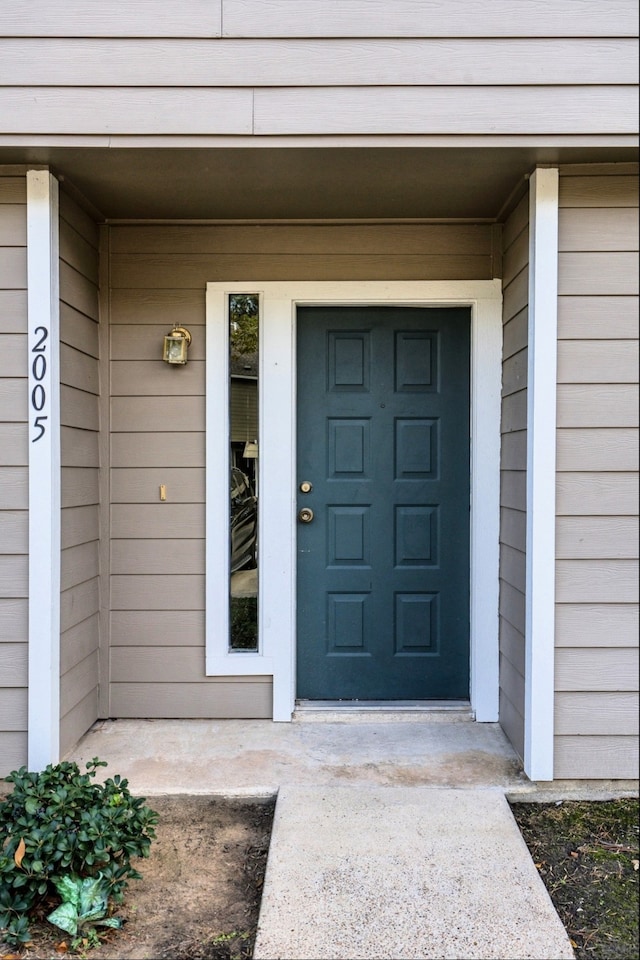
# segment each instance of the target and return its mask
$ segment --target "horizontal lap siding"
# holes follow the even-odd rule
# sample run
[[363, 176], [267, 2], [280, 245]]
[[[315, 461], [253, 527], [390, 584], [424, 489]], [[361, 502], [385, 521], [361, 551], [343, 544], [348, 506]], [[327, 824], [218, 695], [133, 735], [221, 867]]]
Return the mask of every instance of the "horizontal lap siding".
[[637, 177], [616, 175], [615, 167], [590, 173], [589, 167], [561, 169], [559, 235], [558, 389], [556, 571], [556, 713], [555, 776], [592, 778], [637, 777], [638, 764], [638, 632], [637, 609], [638, 583], [638, 398], [637, 393], [638, 371], [638, 184]]
[[[166, 226], [110, 227], [111, 527], [111, 708], [112, 716], [213, 717], [271, 717], [271, 682], [269, 678], [206, 678], [204, 671], [205, 544], [205, 437], [205, 282], [236, 276], [253, 276], [260, 280], [415, 277], [492, 277], [493, 268], [492, 228], [472, 225], [372, 226]], [[186, 368], [174, 370], [161, 361], [162, 338], [177, 321], [194, 335]], [[165, 484], [167, 501], [159, 502], [159, 484]]]
[[500, 589], [499, 640], [500, 644], [500, 723], [520, 757], [524, 754], [525, 630], [526, 486], [527, 374], [527, 331], [528, 315], [527, 292], [528, 262], [528, 197], [524, 196], [505, 224], [503, 232], [503, 287], [504, 299], [503, 324], [502, 415], [501, 420], [502, 450], [501, 454]]
[[28, 475], [27, 378], [26, 243], [26, 183], [24, 175], [6, 176], [0, 167], [0, 778], [27, 762], [28, 566]]
[[284, 226], [225, 227], [201, 226], [190, 231], [179, 227], [167, 227], [166, 232], [146, 227], [135, 227], [113, 233], [111, 270], [113, 289], [172, 290], [177, 270], [184, 288], [202, 291], [208, 281], [223, 281], [232, 276], [250, 276], [271, 280], [302, 279], [307, 280], [432, 279], [490, 279], [493, 275], [492, 233], [490, 227], [477, 225], [361, 226], [337, 226], [294, 227]]
[[409, 0], [328, 0], [322, 3], [287, 0], [184, 0], [178, 5], [167, 0], [146, 0], [135, 5], [126, 0], [112, 0], [107, 4], [96, 4], [90, 0], [71, 0], [63, 6], [55, 8], [46, 0], [32, 0], [26, 8], [16, 6], [3, 11], [3, 33], [9, 36], [200, 37], [338, 37], [431, 36], [449, 37], [458, 33], [467, 36], [513, 36], [516, 25], [530, 36], [564, 36], [567, 30], [567, 14], [573, 10], [572, 35], [587, 37], [611, 34], [611, 21], [616, 20], [619, 35], [634, 37], [637, 32], [637, 6], [630, 0], [619, 0], [605, 4], [592, 0], [537, 0], [518, 9], [511, 0], [495, 0], [490, 4], [477, 0]]
[[[110, 590], [111, 620], [110, 686], [111, 715], [118, 717], [271, 717], [271, 684], [206, 678], [204, 666], [204, 575], [205, 565], [204, 514], [205, 486], [204, 455], [205, 337], [204, 292], [218, 252], [225, 249], [224, 232], [176, 227], [110, 229], [110, 295], [111, 465], [110, 476], [111, 522]], [[162, 339], [174, 322], [190, 328], [193, 338], [187, 367], [176, 370], [161, 362]], [[159, 502], [159, 484], [166, 484], [167, 502]]]
[[62, 511], [61, 528], [61, 754], [67, 752], [97, 718], [99, 673], [98, 668], [99, 629], [99, 484], [98, 413], [99, 391], [98, 300], [98, 237], [96, 225], [66, 193], [60, 192], [60, 322]]
[[77, 88], [7, 87], [0, 89], [1, 133], [67, 135], [166, 135], [170, 136], [241, 135], [270, 136], [424, 134], [455, 138], [462, 135], [514, 136], [538, 135], [636, 135], [638, 99], [634, 86], [480, 87], [396, 87], [265, 88], [255, 89], [207, 88], [181, 89], [152, 86], [132, 88]]
[[[1, 45], [0, 83], [9, 86], [60, 85], [82, 88], [90, 74], [92, 87], [135, 86], [141, 84], [166, 87], [238, 86], [246, 83], [237, 66], [243, 57], [251, 57], [251, 84], [265, 87], [366, 85], [373, 86], [485, 86], [494, 84], [498, 64], [502, 82], [517, 85], [539, 85], [541, 81], [570, 84], [578, 82], [594, 86], [637, 82], [636, 44], [630, 39], [490, 39], [464, 38], [380, 40], [356, 39], [248, 40], [158, 39], [88, 39], [61, 37], [43, 39], [5, 39]], [[585, 55], [589, 60], [589, 76], [583, 77]], [[544, 73], [539, 60], [542, 47], [545, 55]]]
[[452, 140], [460, 136], [490, 136], [635, 134], [637, 115], [636, 7], [628, 0], [603, 5], [590, 0], [540, 0], [535, 4], [514, 4], [512, 0], [440, 0], [426, 5], [419, 0], [316, 3], [189, 0], [179, 5], [160, 0], [143, 4], [113, 3], [100, 5], [74, 0], [58, 9], [43, 1], [4, 11], [0, 29], [0, 133], [51, 134], [195, 136], [215, 134], [261, 136], [373, 134], [428, 134]]
[[460, 33], [466, 36], [514, 36], [519, 29], [531, 36], [564, 36], [568, 30], [567, 17], [573, 15], [570, 26], [576, 36], [609, 35], [614, 20], [622, 36], [634, 36], [637, 31], [637, 7], [629, 0], [620, 0], [603, 4], [594, 0], [538, 0], [534, 3], [514, 4], [513, 0], [494, 0], [489, 4], [479, 0], [395, 0], [328, 0], [322, 3], [297, 3], [290, 0], [222, 0], [224, 36], [318, 36], [323, 37], [350, 36], [451, 36]]

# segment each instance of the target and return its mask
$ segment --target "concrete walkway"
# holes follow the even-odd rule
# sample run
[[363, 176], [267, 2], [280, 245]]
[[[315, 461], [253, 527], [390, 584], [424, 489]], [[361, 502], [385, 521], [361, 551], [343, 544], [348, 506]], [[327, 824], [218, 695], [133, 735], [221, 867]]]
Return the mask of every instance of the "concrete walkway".
[[366, 787], [285, 788], [279, 793], [254, 957], [258, 960], [394, 960], [409, 958], [447, 958], [463, 960], [478, 958], [529, 958], [557, 960], [574, 956], [565, 932], [525, 846], [504, 796], [493, 790], [370, 786]]
[[147, 796], [182, 793], [236, 795], [278, 794], [254, 958], [260, 960], [399, 960], [442, 958], [457, 960], [562, 960], [573, 957], [571, 946], [511, 814], [505, 795], [523, 793], [523, 800], [532, 788], [498, 725], [473, 723], [465, 710], [445, 710], [424, 714], [408, 709], [386, 714], [378, 711], [338, 714], [328, 711], [299, 715], [290, 725], [254, 720], [103, 721], [87, 734], [70, 757], [81, 765], [96, 755], [109, 763], [104, 775], [125, 775], [134, 794]]

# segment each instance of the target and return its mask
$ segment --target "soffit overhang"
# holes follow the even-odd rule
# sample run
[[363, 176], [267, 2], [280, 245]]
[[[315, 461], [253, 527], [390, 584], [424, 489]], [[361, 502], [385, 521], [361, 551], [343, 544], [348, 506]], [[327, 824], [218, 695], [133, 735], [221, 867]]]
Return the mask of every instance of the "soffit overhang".
[[0, 164], [46, 165], [89, 202], [97, 219], [106, 221], [177, 220], [250, 221], [279, 220], [451, 220], [499, 221], [525, 189], [527, 177], [537, 164], [620, 163], [638, 161], [638, 147], [548, 146], [445, 147], [353, 145], [324, 147], [297, 145], [285, 146], [256, 146], [108, 147], [51, 145], [33, 146], [0, 146]]

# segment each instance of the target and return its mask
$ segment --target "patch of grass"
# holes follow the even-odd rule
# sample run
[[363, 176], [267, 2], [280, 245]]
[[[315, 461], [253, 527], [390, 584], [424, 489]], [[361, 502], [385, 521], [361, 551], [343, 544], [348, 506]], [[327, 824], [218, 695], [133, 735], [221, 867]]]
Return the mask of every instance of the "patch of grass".
[[180, 960], [251, 960], [253, 953], [253, 946], [255, 939], [255, 934], [251, 931], [234, 931], [226, 933], [221, 933], [196, 940], [182, 942], [180, 949]]
[[607, 801], [560, 801], [556, 803], [512, 803], [512, 811], [548, 892], [573, 944], [577, 960], [637, 960], [639, 953], [638, 920], [639, 904], [638, 798], [624, 798]]

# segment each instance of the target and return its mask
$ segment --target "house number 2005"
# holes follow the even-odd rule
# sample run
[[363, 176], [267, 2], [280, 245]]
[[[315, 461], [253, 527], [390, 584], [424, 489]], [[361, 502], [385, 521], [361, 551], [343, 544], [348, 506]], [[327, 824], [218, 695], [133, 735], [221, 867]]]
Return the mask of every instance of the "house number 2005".
[[47, 369], [47, 350], [46, 343], [49, 333], [46, 327], [38, 325], [35, 329], [35, 335], [39, 337], [31, 351], [33, 358], [31, 366], [32, 377], [35, 382], [31, 392], [31, 407], [34, 413], [33, 426], [40, 431], [37, 436], [33, 437], [32, 442], [39, 440], [45, 435], [45, 421], [49, 418], [40, 412], [45, 408], [47, 398], [45, 387], [43, 383]]

